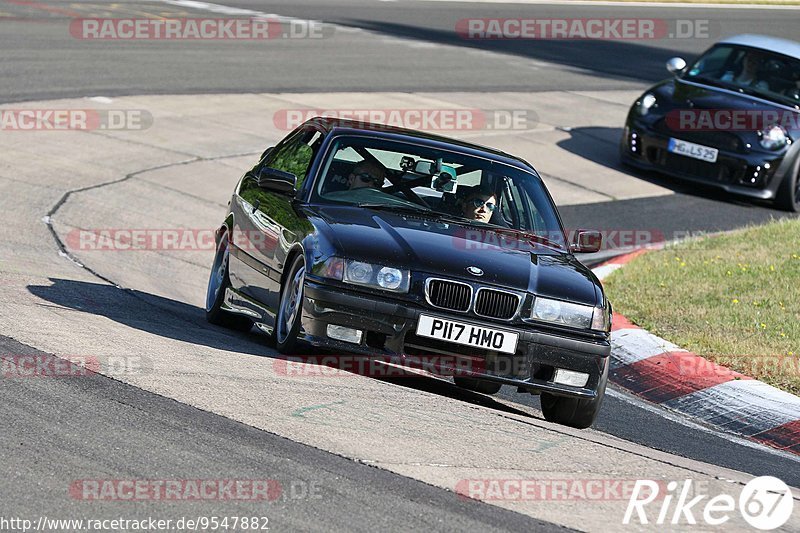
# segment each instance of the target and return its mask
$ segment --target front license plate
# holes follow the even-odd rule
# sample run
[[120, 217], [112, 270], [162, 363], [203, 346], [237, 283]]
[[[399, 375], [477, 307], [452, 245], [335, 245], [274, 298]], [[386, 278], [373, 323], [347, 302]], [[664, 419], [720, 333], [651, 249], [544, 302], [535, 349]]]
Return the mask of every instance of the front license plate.
[[669, 138], [668, 151], [688, 157], [712, 163], [717, 162], [718, 153], [718, 149], [672, 138]]
[[517, 333], [484, 326], [454, 321], [422, 314], [418, 322], [417, 331], [418, 335], [482, 349], [493, 350], [506, 353], [515, 353], [518, 339]]

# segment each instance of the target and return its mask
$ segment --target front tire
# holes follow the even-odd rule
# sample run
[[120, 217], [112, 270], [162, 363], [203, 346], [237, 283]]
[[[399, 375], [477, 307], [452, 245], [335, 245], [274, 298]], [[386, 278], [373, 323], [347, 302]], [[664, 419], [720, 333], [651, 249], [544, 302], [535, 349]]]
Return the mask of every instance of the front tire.
[[227, 231], [220, 239], [212, 266], [208, 283], [205, 309], [207, 322], [239, 331], [249, 331], [254, 323], [249, 318], [231, 313], [222, 308], [226, 291], [231, 286], [229, 275], [229, 241]]
[[777, 192], [776, 201], [776, 206], [783, 210], [791, 212], [800, 212], [800, 170], [793, 175], [786, 175]]
[[609, 362], [606, 360], [606, 367], [602, 376], [596, 399], [583, 399], [568, 397], [564, 397], [542, 392], [541, 397], [541, 408], [546, 420], [579, 429], [589, 428], [594, 422], [601, 408], [607, 383]]
[[282, 287], [278, 313], [275, 326], [275, 338], [277, 350], [283, 354], [291, 354], [296, 353], [299, 343], [298, 336], [301, 320], [303, 300], [305, 269], [305, 263], [303, 254], [297, 254]]

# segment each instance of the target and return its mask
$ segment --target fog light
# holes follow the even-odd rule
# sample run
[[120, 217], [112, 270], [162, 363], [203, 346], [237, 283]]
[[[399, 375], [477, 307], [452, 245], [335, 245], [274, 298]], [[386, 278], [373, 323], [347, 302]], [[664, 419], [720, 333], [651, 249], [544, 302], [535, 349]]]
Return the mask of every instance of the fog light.
[[342, 326], [329, 324], [326, 331], [328, 337], [333, 339], [356, 344], [360, 344], [363, 336], [363, 331]]
[[556, 383], [576, 387], [584, 387], [587, 383], [589, 378], [589, 374], [563, 369], [557, 368], [554, 373], [553, 382]]

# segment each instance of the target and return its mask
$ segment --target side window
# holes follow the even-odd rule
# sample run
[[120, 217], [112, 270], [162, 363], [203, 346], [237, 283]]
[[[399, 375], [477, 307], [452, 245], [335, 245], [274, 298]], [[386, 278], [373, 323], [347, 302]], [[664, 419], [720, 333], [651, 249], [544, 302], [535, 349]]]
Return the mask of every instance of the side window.
[[295, 174], [297, 178], [297, 188], [300, 189], [307, 176], [313, 160], [321, 144], [322, 134], [314, 129], [305, 129], [300, 132], [279, 146], [270, 154], [265, 162], [267, 166]]

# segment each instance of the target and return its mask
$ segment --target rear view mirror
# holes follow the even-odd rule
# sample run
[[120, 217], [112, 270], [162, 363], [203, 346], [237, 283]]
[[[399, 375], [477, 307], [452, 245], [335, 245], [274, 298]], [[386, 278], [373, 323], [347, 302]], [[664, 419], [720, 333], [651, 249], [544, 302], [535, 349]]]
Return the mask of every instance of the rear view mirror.
[[428, 175], [433, 175], [434, 171], [434, 163], [430, 161], [419, 160], [415, 163], [414, 168], [414, 172], [419, 174]]
[[277, 169], [268, 167], [263, 167], [258, 172], [257, 179], [257, 183], [260, 188], [282, 194], [294, 195], [297, 179], [294, 174]]
[[576, 230], [571, 248], [574, 253], [596, 253], [601, 249], [602, 243], [602, 232], [595, 230], [582, 230]]

